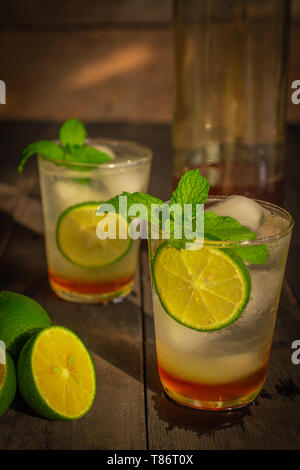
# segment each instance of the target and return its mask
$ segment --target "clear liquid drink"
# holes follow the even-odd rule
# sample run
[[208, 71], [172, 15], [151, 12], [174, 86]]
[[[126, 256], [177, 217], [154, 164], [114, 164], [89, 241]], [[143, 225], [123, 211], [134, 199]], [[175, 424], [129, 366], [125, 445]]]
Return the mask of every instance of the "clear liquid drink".
[[[202, 409], [226, 409], [238, 407], [251, 402], [258, 394], [265, 380], [273, 334], [293, 223], [292, 218], [285, 210], [265, 202], [257, 201], [261, 209], [260, 220], [257, 229], [257, 240], [247, 243], [251, 245], [264, 244], [268, 250], [268, 256], [266, 262], [262, 264], [246, 263], [250, 299], [239, 317], [232, 323], [216, 331], [197, 331], [182, 324], [174, 319], [165, 306], [166, 292], [168, 288], [177, 306], [182, 305], [182, 319], [186, 310], [190, 316], [194, 313], [187, 310], [191, 298], [186, 295], [187, 290], [177, 283], [178, 272], [182, 273], [187, 268], [183, 265], [178, 268], [170, 262], [170, 266], [163, 267], [165, 275], [170, 277], [161, 288], [159, 297], [155, 282], [153, 282], [153, 302], [158, 366], [161, 381], [166, 393], [178, 403]], [[213, 269], [194, 266], [195, 270], [199, 268], [199, 279], [198, 292], [203, 292], [203, 298], [213, 315], [218, 317], [220, 305], [224, 310], [231, 302], [235, 302], [236, 290], [230, 290], [230, 276], [227, 280], [223, 291], [216, 289], [217, 282], [220, 287], [223, 281], [214, 281], [214, 276], [222, 277], [223, 266], [222, 261]], [[229, 247], [236, 248], [242, 246], [242, 242], [206, 241], [203, 248], [212, 246], [216, 254]], [[150, 264], [153, 271], [157, 254], [163, 241], [149, 240]], [[206, 205], [206, 211], [213, 204], [225, 199], [210, 197]], [[249, 217], [249, 225], [257, 223], [250, 220], [250, 211], [245, 210], [243, 217]], [[170, 279], [175, 284], [169, 285]], [[187, 278], [187, 289], [190, 282]]]
[[[96, 228], [91, 225], [93, 221], [92, 217], [100, 203], [124, 191], [146, 191], [148, 186], [152, 155], [149, 149], [132, 142], [103, 139], [89, 141], [88, 143], [111, 155], [112, 161], [99, 165], [74, 163], [64, 164], [60, 161], [54, 161], [39, 155], [39, 170], [45, 229], [46, 247], [50, 285], [58, 296], [70, 301], [90, 303], [101, 302], [124, 297], [130, 293], [137, 264], [139, 248], [139, 240], [134, 241], [123, 249], [118, 240], [112, 240], [102, 243], [97, 239]], [[94, 254], [99, 257], [99, 267], [93, 258]], [[77, 259], [82, 260], [78, 264]]]

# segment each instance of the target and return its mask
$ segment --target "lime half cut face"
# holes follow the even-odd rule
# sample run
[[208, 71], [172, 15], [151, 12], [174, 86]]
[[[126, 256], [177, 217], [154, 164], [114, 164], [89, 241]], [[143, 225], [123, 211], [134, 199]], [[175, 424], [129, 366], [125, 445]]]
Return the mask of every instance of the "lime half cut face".
[[178, 322], [187, 327], [200, 331], [215, 331], [224, 328], [238, 319], [248, 303], [251, 289], [251, 280], [248, 270], [241, 259], [234, 254], [231, 250], [205, 246], [198, 250], [178, 250], [164, 241], [156, 251], [152, 267], [154, 284], [161, 303], [166, 312]]
[[18, 381], [21, 394], [30, 407], [41, 415], [49, 419], [66, 420], [80, 419], [92, 408], [96, 393], [96, 376], [93, 362], [88, 351], [83, 343], [74, 332], [66, 328], [58, 326], [53, 326], [45, 329], [35, 335], [26, 343], [21, 352], [18, 361]]
[[[102, 268], [114, 264], [125, 256], [131, 248], [132, 240], [128, 237], [125, 239], [117, 237], [119, 233], [128, 233], [128, 225], [126, 220], [118, 214], [111, 213], [98, 216], [96, 212], [101, 202], [87, 202], [73, 206], [62, 212], [57, 221], [56, 234], [56, 241], [58, 248], [64, 257], [73, 264], [85, 268]], [[116, 238], [99, 239], [96, 232], [97, 226], [103, 219], [107, 219], [107, 225], [114, 223], [115, 227]], [[120, 231], [120, 224], [122, 226]]]

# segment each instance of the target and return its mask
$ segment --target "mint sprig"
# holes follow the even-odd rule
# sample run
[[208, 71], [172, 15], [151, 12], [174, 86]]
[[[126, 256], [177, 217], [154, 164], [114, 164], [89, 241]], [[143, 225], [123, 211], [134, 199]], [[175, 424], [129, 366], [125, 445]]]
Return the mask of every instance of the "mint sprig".
[[[87, 133], [84, 124], [77, 119], [69, 119], [60, 128], [59, 133], [60, 145], [59, 145], [52, 141], [44, 140], [38, 141], [31, 144], [23, 150], [21, 157], [20, 163], [17, 171], [22, 172], [25, 164], [30, 157], [35, 154], [41, 154], [50, 159], [54, 160], [60, 160], [67, 163], [76, 163], [101, 164], [111, 160], [111, 156], [104, 152], [99, 150], [96, 148], [85, 144]], [[89, 170], [86, 167], [82, 170]]]
[[174, 204], [178, 204], [184, 209], [184, 204], [193, 204], [193, 215], [195, 215], [196, 208], [196, 204], [204, 204], [207, 200], [209, 188], [208, 180], [204, 176], [200, 175], [199, 170], [189, 170], [182, 176], [179, 182], [177, 187], [171, 196], [170, 205], [171, 206]]
[[[208, 240], [241, 242], [256, 239], [257, 234], [241, 224], [234, 218], [227, 216], [220, 216], [211, 211], [206, 211], [204, 214], [204, 238]], [[189, 170], [182, 176], [176, 189], [173, 193], [168, 207], [172, 210], [172, 205], [177, 204], [184, 210], [184, 204], [192, 204], [193, 224], [193, 230], [195, 230], [195, 216], [197, 208], [197, 204], [204, 204], [207, 199], [209, 189], [209, 185], [206, 178], [200, 175], [199, 170]], [[127, 196], [127, 207], [128, 209], [135, 204], [143, 204], [146, 208], [146, 214], [140, 214], [137, 218], [149, 220], [147, 222], [152, 222], [151, 218], [155, 217], [155, 222], [158, 222], [161, 231], [163, 228], [161, 222], [154, 212], [151, 209], [152, 204], [156, 204], [160, 207], [166, 204], [161, 200], [153, 196], [139, 192], [133, 193], [123, 192], [120, 196]], [[268, 257], [268, 249], [267, 245], [258, 244], [249, 246], [241, 244], [240, 246], [231, 248], [246, 262], [256, 264], [262, 264], [266, 262]], [[176, 239], [175, 235], [176, 231], [174, 216], [170, 209], [170, 219], [171, 237], [168, 242], [177, 249], [183, 248], [187, 242], [192, 244], [193, 240], [181, 239]], [[119, 201], [119, 194], [106, 202], [112, 206], [116, 212], [120, 212]], [[101, 205], [97, 212], [98, 214], [103, 213], [103, 205]]]

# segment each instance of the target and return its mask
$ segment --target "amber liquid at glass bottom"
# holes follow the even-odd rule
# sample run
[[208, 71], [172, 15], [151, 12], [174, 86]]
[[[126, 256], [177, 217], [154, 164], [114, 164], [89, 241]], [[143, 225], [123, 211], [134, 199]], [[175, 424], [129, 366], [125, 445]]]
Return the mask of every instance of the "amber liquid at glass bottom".
[[134, 275], [123, 278], [110, 281], [87, 282], [86, 280], [81, 280], [75, 281], [64, 278], [57, 275], [49, 268], [49, 281], [52, 288], [57, 294], [67, 300], [74, 300], [76, 295], [88, 302], [90, 298], [93, 303], [98, 298], [104, 302], [120, 297], [125, 297], [131, 292], [134, 279]]
[[[173, 400], [183, 404], [188, 404], [193, 407], [204, 409], [211, 409], [234, 408], [252, 402], [257, 396], [265, 380], [267, 367], [267, 363], [257, 371], [242, 379], [230, 382], [210, 384], [188, 381], [173, 376], [161, 367], [158, 360], [158, 366], [160, 378], [163, 386], [166, 392]], [[223, 406], [215, 407], [217, 403]]]
[[[280, 237], [271, 241], [265, 241], [269, 249], [268, 260], [263, 265], [247, 264], [251, 280], [250, 299], [245, 309], [235, 322], [218, 331], [202, 332], [186, 327], [173, 319], [162, 305], [153, 285], [153, 302], [158, 368], [162, 385], [167, 395], [179, 404], [206, 410], [220, 410], [237, 408], [253, 401], [259, 393], [265, 380], [282, 283], [291, 234], [291, 217], [283, 210], [272, 204], [260, 203], [265, 211], [264, 221], [258, 231], [258, 238], [280, 233]], [[152, 240], [149, 244], [151, 265], [157, 246], [157, 242]], [[221, 198], [211, 198], [209, 202], [218, 202]], [[181, 291], [174, 291], [174, 296], [179, 296]]]

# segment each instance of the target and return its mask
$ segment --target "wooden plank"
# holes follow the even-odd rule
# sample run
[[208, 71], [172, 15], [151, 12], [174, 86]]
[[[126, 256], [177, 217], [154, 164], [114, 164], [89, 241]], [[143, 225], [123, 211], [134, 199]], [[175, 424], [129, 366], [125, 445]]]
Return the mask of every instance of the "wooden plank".
[[57, 0], [48, 1], [44, 1], [42, 6], [38, 0], [27, 0], [25, 3], [20, 0], [16, 0], [12, 4], [6, 3], [2, 8], [0, 22], [0, 26], [24, 26], [26, 25], [43, 27], [51, 25], [58, 27], [61, 25], [76, 25], [82, 27], [102, 24], [126, 24], [141, 23], [145, 25], [153, 23], [161, 24], [170, 22], [172, 18], [172, 0], [150, 0], [114, 0], [113, 2], [88, 0], [64, 0], [62, 3]]
[[[126, 26], [121, 29], [115, 28], [90, 31], [37, 31], [33, 30], [3, 31], [1, 37], [1, 79], [7, 84], [7, 104], [0, 107], [0, 119], [63, 120], [71, 116], [77, 116], [86, 121], [118, 121], [170, 123], [172, 119], [173, 101], [173, 44], [171, 27], [161, 30], [151, 28], [138, 30]], [[298, 122], [300, 118], [300, 105], [294, 105], [291, 100], [292, 91], [291, 82], [300, 78], [300, 59], [298, 50], [300, 26], [296, 25], [291, 28], [291, 44], [287, 99], [287, 117], [289, 122]], [[21, 81], [19, 70], [23, 70]]]
[[26, 194], [30, 193], [34, 184], [34, 178], [21, 179], [17, 177], [12, 179], [16, 183], [12, 185], [0, 183], [0, 227], [0, 260], [9, 243], [11, 235], [12, 235], [16, 219], [23, 217], [24, 209], [25, 207], [27, 210], [27, 219], [29, 223], [37, 221], [32, 221], [29, 213], [28, 215], [28, 209], [33, 207], [31, 203], [29, 207], [26, 204], [28, 197]]
[[[0, 107], [0, 118], [13, 119], [64, 120], [71, 116], [79, 116], [82, 120], [97, 121], [122, 121], [167, 123], [172, 121], [173, 53], [171, 29], [161, 31], [124, 29], [124, 30], [61, 33], [57, 32], [3, 32], [1, 40], [2, 79], [7, 83], [7, 104]], [[300, 61], [297, 47], [300, 28], [292, 28], [292, 35], [287, 100], [287, 117], [289, 122], [298, 122], [300, 118], [300, 106], [291, 102], [291, 83], [300, 77]], [[22, 80], [19, 79], [19, 69], [22, 69]]]
[[[99, 450], [144, 449], [144, 435], [142, 414], [139, 414], [139, 400], [136, 404], [134, 413], [130, 403], [136, 396], [132, 392], [140, 387], [140, 383], [134, 378], [113, 365], [97, 354], [91, 353], [94, 362], [98, 378], [98, 390], [95, 403], [90, 413], [82, 420], [70, 423], [53, 422], [37, 417], [23, 401], [22, 397], [18, 395], [9, 411], [0, 419], [0, 450]], [[123, 402], [118, 402], [118, 397]]]
[[300, 0], [292, 0], [292, 18], [294, 22], [299, 22], [300, 20]]
[[[125, 29], [121, 31], [111, 30], [61, 33], [57, 32], [3, 32], [1, 36], [1, 80], [5, 80], [7, 96], [6, 104], [0, 107], [0, 119], [63, 120], [76, 115], [83, 120], [106, 121], [117, 121], [127, 120], [139, 122], [160, 122], [169, 121], [172, 97], [171, 86], [172, 70], [171, 31], [167, 30], [155, 31]], [[20, 80], [20, 69], [23, 75]]]
[[[3, 253], [4, 253], [14, 229], [16, 221], [20, 221], [25, 222], [36, 229], [41, 229], [41, 218], [39, 202], [35, 199], [29, 199], [29, 195], [32, 193], [39, 197], [37, 169], [34, 161], [29, 162], [25, 176], [18, 173], [17, 168], [22, 149], [32, 141], [40, 139], [44, 134], [51, 138], [51, 132], [52, 124], [39, 124], [36, 126], [29, 126], [24, 123], [18, 125], [6, 122], [2, 122], [0, 128], [1, 151], [0, 154], [1, 179], [0, 186], [0, 259]], [[36, 129], [36, 134], [32, 131], [32, 127]], [[50, 132], [46, 130], [50, 128]]]

